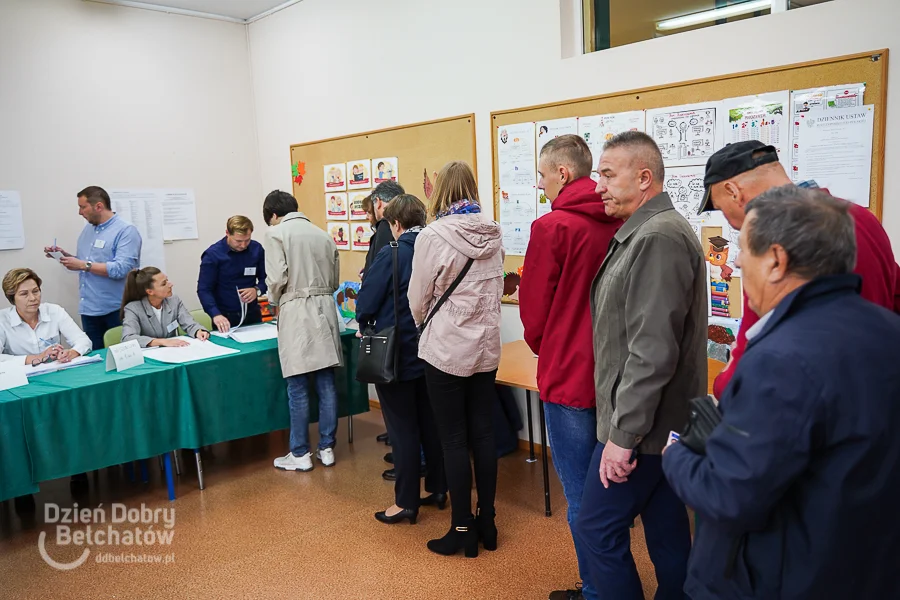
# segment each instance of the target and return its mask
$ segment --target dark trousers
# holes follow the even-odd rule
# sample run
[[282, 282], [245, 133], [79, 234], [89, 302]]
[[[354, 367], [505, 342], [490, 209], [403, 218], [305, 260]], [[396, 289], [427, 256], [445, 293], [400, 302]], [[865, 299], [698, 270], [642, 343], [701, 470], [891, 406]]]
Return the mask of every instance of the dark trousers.
[[396, 472], [395, 499], [397, 506], [407, 509], [418, 509], [420, 501], [420, 448], [424, 451], [426, 467], [425, 490], [430, 493], [446, 493], [447, 485], [441, 446], [424, 376], [414, 380], [376, 386], [383, 413], [390, 425], [393, 459]]
[[[247, 306], [247, 313], [243, 323], [243, 325], [250, 325], [262, 323], [261, 309], [257, 301]], [[241, 321], [241, 312], [232, 313], [223, 311], [222, 315], [228, 319], [231, 327], [236, 327]]]
[[93, 350], [104, 349], [104, 335], [109, 330], [122, 325], [122, 323], [119, 310], [105, 315], [95, 316], [81, 315], [82, 325], [84, 332], [92, 342]]
[[658, 584], [655, 600], [683, 600], [687, 598], [683, 590], [691, 545], [690, 528], [686, 508], [670, 487], [663, 474], [661, 455], [638, 455], [638, 464], [625, 483], [610, 483], [609, 488], [604, 488], [599, 477], [599, 466], [604, 444], [598, 443], [594, 451], [586, 480], [580, 509], [574, 530], [577, 545], [583, 552], [590, 582], [599, 598], [621, 600], [643, 600], [644, 596], [640, 579], [631, 553], [630, 526], [636, 517], [641, 516], [649, 555], [654, 565]]
[[497, 460], [493, 424], [493, 408], [496, 401], [495, 379], [496, 371], [475, 374], [469, 377], [460, 377], [448, 374], [426, 363], [426, 378], [430, 397], [442, 445], [451, 500], [453, 523], [460, 523], [472, 516], [471, 496], [472, 480], [472, 467], [469, 456], [469, 446], [472, 450], [479, 507], [493, 513], [497, 481]]

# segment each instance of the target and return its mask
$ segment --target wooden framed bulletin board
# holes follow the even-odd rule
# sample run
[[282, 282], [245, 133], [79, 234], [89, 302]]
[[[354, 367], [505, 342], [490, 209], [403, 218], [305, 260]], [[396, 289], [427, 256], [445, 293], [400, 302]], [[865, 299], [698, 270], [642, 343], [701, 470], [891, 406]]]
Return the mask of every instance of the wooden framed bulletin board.
[[[293, 183], [293, 191], [301, 210], [314, 224], [325, 229], [328, 222], [345, 221], [352, 230], [348, 235], [354, 235], [359, 227], [370, 228], [366, 220], [333, 219], [329, 217], [326, 196], [324, 166], [360, 160], [376, 160], [382, 157], [397, 157], [397, 179], [407, 192], [426, 202], [423, 185], [425, 171], [430, 174], [451, 160], [464, 160], [474, 167], [476, 163], [475, 130], [475, 114], [459, 116], [300, 144], [290, 146], [291, 164], [296, 168], [299, 161], [305, 164], [305, 175], [301, 184]], [[341, 251], [341, 281], [359, 281], [359, 271], [364, 267], [366, 250]], [[375, 184], [373, 176], [369, 192]]]
[[[864, 104], [875, 106], [869, 209], [880, 219], [882, 215], [888, 59], [888, 49], [863, 53], [658, 86], [491, 113], [492, 133], [492, 150], [495, 218], [501, 221], [498, 146], [499, 128], [516, 124], [574, 117], [585, 117], [717, 101], [772, 92], [800, 90], [865, 83]], [[517, 289], [519, 271], [525, 257], [507, 255], [504, 265], [507, 277], [505, 294], [513, 294]], [[740, 307], [740, 292], [730, 301]], [[515, 303], [508, 295], [503, 301]], [[595, 165], [600, 157], [594, 156]]]

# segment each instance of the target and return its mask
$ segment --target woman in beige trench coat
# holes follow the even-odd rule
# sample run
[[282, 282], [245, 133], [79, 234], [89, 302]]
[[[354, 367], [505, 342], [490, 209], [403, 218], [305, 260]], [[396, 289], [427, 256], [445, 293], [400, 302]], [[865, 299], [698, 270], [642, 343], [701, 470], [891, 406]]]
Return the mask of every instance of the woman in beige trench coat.
[[331, 236], [311, 223], [308, 218], [299, 212], [296, 198], [284, 191], [273, 191], [265, 199], [263, 210], [265, 220], [270, 226], [264, 241], [269, 302], [278, 309], [278, 344], [282, 373], [287, 382], [291, 424], [290, 453], [273, 461], [276, 468], [294, 471], [310, 471], [313, 467], [309, 438], [309, 385], [314, 379], [319, 402], [319, 442], [316, 456], [325, 467], [334, 466], [334, 449], [337, 424], [337, 394], [335, 384], [335, 368], [343, 364], [338, 321], [333, 296], [338, 287], [339, 275], [339, 257], [337, 248]]

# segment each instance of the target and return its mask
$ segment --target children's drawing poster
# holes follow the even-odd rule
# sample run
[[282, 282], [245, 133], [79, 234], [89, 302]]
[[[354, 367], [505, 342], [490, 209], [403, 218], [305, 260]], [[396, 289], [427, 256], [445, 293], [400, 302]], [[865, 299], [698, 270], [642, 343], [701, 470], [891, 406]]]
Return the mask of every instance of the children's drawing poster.
[[852, 108], [864, 106], [865, 83], [858, 83], [791, 91], [790, 95], [791, 115], [791, 159], [789, 172], [793, 181], [797, 182], [801, 180], [799, 165], [802, 150], [799, 141], [801, 126], [807, 118], [816, 113], [843, 108]]
[[536, 130], [536, 156], [539, 158], [542, 148], [551, 140], [562, 135], [578, 133], [577, 117], [571, 117], [544, 121], [540, 121], [535, 124]]
[[364, 199], [371, 193], [368, 189], [364, 191], [352, 191], [348, 193], [349, 202], [350, 220], [367, 220], [368, 217], [363, 206]]
[[325, 194], [326, 211], [327, 215], [327, 220], [344, 220], [348, 218], [348, 213], [347, 194], [344, 192], [332, 192]]
[[700, 229], [703, 218], [697, 214], [705, 193], [703, 181], [705, 172], [705, 166], [699, 166], [667, 168], [665, 174], [664, 189], [669, 195], [673, 205], [680, 214], [685, 217], [694, 230], [696, 235], [700, 236]]
[[500, 189], [500, 222], [503, 238], [503, 245], [507, 255], [525, 256], [530, 236], [531, 226], [536, 217], [536, 201], [535, 188], [521, 188]]
[[724, 137], [724, 145], [751, 140], [757, 140], [765, 144], [774, 146], [786, 171], [790, 170], [790, 93], [786, 90], [777, 92], [724, 100], [720, 114], [720, 121]]
[[339, 250], [350, 250], [350, 225], [346, 222], [327, 222], [327, 229]]
[[346, 165], [347, 177], [347, 186], [349, 190], [369, 188], [372, 188], [371, 171], [371, 160], [367, 159], [358, 159], [360, 160], [348, 161]]
[[341, 163], [339, 164], [330, 164], [324, 165], [324, 187], [326, 192], [333, 191], [343, 191], [347, 189], [347, 185], [345, 171], [345, 164]]
[[533, 189], [537, 185], [535, 122], [528, 122], [497, 127], [497, 146], [499, 182], [501, 188], [526, 187]]
[[647, 132], [660, 147], [666, 167], [701, 165], [722, 146], [721, 128], [717, 124], [717, 115], [721, 105], [717, 101], [712, 103], [677, 106], [648, 110], [646, 118]]
[[708, 316], [730, 319], [740, 319], [742, 315], [742, 302], [741, 273], [735, 264], [735, 259], [740, 251], [739, 242], [739, 232], [731, 228], [720, 213], [711, 213], [710, 217], [701, 228], [701, 244], [705, 253], [709, 286], [708, 302], [709, 306]]
[[370, 244], [370, 240], [374, 233], [368, 223], [360, 223], [351, 223], [352, 235], [351, 249], [355, 251], [368, 251]]
[[[597, 166], [604, 144], [617, 134], [628, 131], [645, 131], [645, 111], [631, 111], [627, 112], [583, 117], [578, 118], [578, 134], [583, 138], [590, 148], [593, 159], [593, 167]], [[595, 179], [597, 175], [591, 174]]]
[[398, 181], [398, 157], [387, 157], [385, 158], [376, 158], [371, 161], [374, 184], [377, 185], [385, 181]]

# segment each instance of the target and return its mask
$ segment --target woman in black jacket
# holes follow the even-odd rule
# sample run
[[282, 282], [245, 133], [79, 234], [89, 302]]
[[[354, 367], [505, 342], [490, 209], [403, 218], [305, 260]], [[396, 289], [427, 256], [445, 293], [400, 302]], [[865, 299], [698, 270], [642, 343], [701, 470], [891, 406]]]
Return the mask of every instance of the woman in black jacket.
[[[396, 472], [395, 504], [374, 516], [381, 522], [392, 524], [406, 520], [415, 525], [420, 505], [436, 504], [443, 510], [447, 499], [447, 487], [441, 446], [427, 392], [424, 374], [424, 364], [418, 356], [416, 327], [411, 314], [407, 297], [416, 237], [425, 224], [426, 209], [423, 203], [413, 195], [396, 196], [385, 208], [384, 216], [398, 245], [397, 252], [399, 283], [398, 313], [400, 321], [398, 331], [400, 345], [399, 376], [396, 383], [376, 385], [385, 419], [390, 421], [393, 458]], [[394, 325], [393, 248], [389, 245], [380, 250], [367, 269], [356, 302], [356, 316], [361, 331], [370, 326], [380, 330]], [[420, 447], [424, 452], [426, 465], [425, 490], [431, 494], [424, 499], [419, 496]]]

